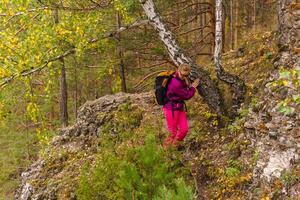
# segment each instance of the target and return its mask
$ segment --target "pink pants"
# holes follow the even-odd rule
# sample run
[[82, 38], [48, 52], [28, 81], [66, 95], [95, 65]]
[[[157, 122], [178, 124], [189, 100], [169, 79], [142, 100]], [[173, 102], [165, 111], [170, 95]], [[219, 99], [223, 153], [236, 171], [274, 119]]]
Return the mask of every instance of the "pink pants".
[[186, 113], [185, 111], [178, 111], [174, 110], [174, 116], [172, 116], [172, 110], [169, 110], [165, 108], [163, 108], [163, 110], [168, 128], [169, 132], [171, 133], [167, 141], [169, 143], [173, 143], [177, 141], [181, 141], [184, 139], [188, 132], [188, 122], [187, 118]]

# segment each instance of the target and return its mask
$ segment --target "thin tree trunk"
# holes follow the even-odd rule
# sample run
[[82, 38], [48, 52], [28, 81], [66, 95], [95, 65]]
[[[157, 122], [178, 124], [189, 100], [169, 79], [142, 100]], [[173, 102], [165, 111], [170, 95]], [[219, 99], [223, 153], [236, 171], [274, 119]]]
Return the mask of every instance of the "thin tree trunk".
[[248, 2], [243, 3], [241, 6], [243, 6], [243, 12], [246, 16], [246, 28], [248, 29], [252, 28], [252, 19], [250, 6], [252, 5], [250, 1], [250, 3]]
[[121, 80], [122, 92], [126, 93], [127, 91], [126, 83], [125, 74], [124, 63], [123, 58], [123, 54], [120, 50], [119, 52], [120, 64], [120, 76]]
[[215, 45], [214, 60], [215, 64], [215, 68], [218, 78], [231, 86], [232, 91], [233, 95], [232, 100], [233, 98], [233, 110], [236, 114], [238, 108], [239, 108], [241, 103], [243, 102], [246, 89], [244, 81], [239, 78], [238, 76], [227, 73], [223, 68], [221, 63], [223, 36], [222, 38], [223, 28], [222, 29], [224, 17], [223, 19], [223, 11], [222, 0], [216, 0], [216, 18]]
[[78, 110], [78, 85], [77, 74], [77, 70], [78, 64], [76, 60], [76, 57], [75, 59], [75, 63], [74, 72], [75, 84], [74, 99], [74, 111], [75, 119], [77, 119], [78, 113], [77, 114]]
[[[63, 127], [69, 126], [68, 125], [68, 117], [67, 102], [68, 98], [67, 93], [67, 86], [66, 75], [64, 58], [60, 58], [59, 60], [60, 60], [62, 65], [61, 68], [60, 85], [60, 104], [61, 122]], [[57, 9], [55, 10], [54, 11], [54, 19], [56, 24], [60, 23], [59, 22], [58, 9]]]
[[61, 61], [62, 65], [61, 70], [60, 87], [61, 99], [60, 103], [61, 117], [62, 126], [64, 127], [68, 126], [68, 118], [67, 101], [68, 97], [67, 92], [67, 85], [66, 76], [65, 63], [63, 57]]
[[211, 0], [211, 13], [212, 13], [210, 17], [211, 17], [212, 26], [210, 27], [212, 27], [213, 37], [211, 41], [211, 55], [214, 55], [215, 43], [215, 27], [214, 29], [216, 21], [214, 20], [216, 20], [215, 17], [215, 11], [214, 9], [215, 5], [215, 1], [213, 0]]
[[[200, 33], [201, 40], [203, 37], [203, 30], [204, 32], [203, 28], [204, 26], [203, 21], [203, 17], [204, 13], [200, 13], [199, 16], [196, 16], [196, 26], [195, 26], [196, 28], [199, 23], [201, 28]], [[197, 4], [196, 5], [196, 13], [201, 12], [202, 8], [201, 9], [201, 5]], [[199, 36], [196, 33], [195, 36], [194, 40], [197, 41], [197, 40]], [[200, 3], [202, 3], [202, 0], [200, 0]]]
[[238, 0], [236, 0], [235, 7], [235, 23], [234, 38], [235, 42], [234, 43], [234, 48], [237, 49], [238, 47], [238, 21], [239, 15], [238, 17], [239, 11], [238, 13], [239, 5]]
[[50, 119], [51, 121], [54, 120], [55, 116], [55, 109], [53, 103], [51, 103], [52, 105], [51, 106]]
[[[202, 23], [204, 27], [207, 23], [208, 20], [209, 22], [209, 18], [207, 21], [208, 16], [212, 14], [210, 13], [205, 12], [203, 16], [203, 23]], [[205, 45], [205, 37], [206, 35], [204, 29], [203, 32], [203, 36], [201, 40], [203, 45], [204, 43]], [[209, 48], [213, 49], [213, 43], [215, 42], [211, 41], [210, 42]], [[211, 37], [212, 39], [213, 37], [210, 33], [209, 41]], [[211, 23], [210, 25], [209, 23], [208, 25], [212, 27]], [[211, 50], [209, 49], [206, 51], [208, 52]], [[212, 5], [211, 7], [208, 9], [212, 9]], [[201, 45], [201, 44], [202, 43], [198, 44]], [[209, 31], [211, 31], [210, 29]], [[213, 55], [212, 53], [211, 55]]]
[[[117, 34], [116, 37], [118, 41], [117, 53], [119, 58], [119, 67], [121, 83], [121, 88], [122, 92], [127, 92], [126, 83], [125, 75], [124, 64], [123, 57], [123, 53], [120, 46], [121, 37], [120, 34]], [[121, 27], [121, 20], [120, 15], [121, 14], [117, 13], [117, 28], [120, 29]]]
[[256, 30], [256, 0], [253, 0], [253, 28], [255, 32]]
[[230, 0], [230, 49], [232, 50], [234, 49], [234, 45], [233, 30], [233, 0]]
[[204, 99], [213, 110], [220, 114], [224, 114], [223, 100], [220, 94], [218, 89], [215, 84], [210, 77], [209, 73], [196, 64], [192, 59], [186, 56], [179, 46], [172, 34], [165, 25], [162, 21], [160, 16], [157, 11], [153, 0], [139, 0], [145, 12], [149, 19], [150, 23], [158, 33], [161, 40], [164, 44], [167, 50], [170, 57], [176, 66], [178, 66], [183, 63], [188, 63], [192, 68], [191, 75], [190, 73], [190, 78], [192, 81], [199, 77], [201, 81], [201, 83], [198, 88], [198, 92], [202, 95]]
[[[207, 13], [200, 13], [199, 17], [200, 27], [201, 27], [200, 34], [201, 39], [203, 38], [204, 32], [203, 27], [205, 26], [204, 17], [204, 15]], [[202, 10], [202, 6], [198, 4], [196, 5], [197, 7], [197, 11], [195, 12], [200, 12]], [[200, 0], [200, 3], [202, 3], [202, 0]], [[197, 36], [196, 34], [196, 39], [194, 40], [197, 40]], [[198, 20], [197, 21], [198, 23]]]
[[[207, 12], [203, 12], [205, 13], [201, 13], [200, 16], [200, 22], [202, 29], [201, 28], [201, 33], [200, 37], [202, 42], [198, 44], [201, 45], [204, 43], [205, 43], [203, 39], [204, 39], [205, 33], [204, 26], [208, 25], [206, 23], [206, 18]], [[200, 5], [199, 8], [200, 8], [199, 11], [204, 10], [206, 10], [207, 5]], [[201, 3], [203, 3], [206, 1], [201, 1]]]
[[265, 24], [265, 10], [266, 6], [265, 1], [261, 1], [260, 4], [261, 2], [260, 10], [261, 16], [260, 21], [260, 25], [261, 23], [264, 28], [266, 27]]

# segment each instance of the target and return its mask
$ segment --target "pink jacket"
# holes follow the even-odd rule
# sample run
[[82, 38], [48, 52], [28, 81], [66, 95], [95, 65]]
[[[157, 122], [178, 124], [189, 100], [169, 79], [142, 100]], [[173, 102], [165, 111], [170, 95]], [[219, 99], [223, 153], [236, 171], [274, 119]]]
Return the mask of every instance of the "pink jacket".
[[167, 97], [169, 100], [169, 102], [163, 106], [167, 109], [170, 110], [172, 110], [172, 103], [173, 105], [173, 110], [184, 110], [184, 100], [187, 100], [193, 97], [195, 93], [196, 89], [193, 87], [189, 87], [185, 82], [185, 81], [180, 79], [179, 76], [178, 72], [176, 71], [174, 78], [173, 77], [168, 85], [167, 93]]

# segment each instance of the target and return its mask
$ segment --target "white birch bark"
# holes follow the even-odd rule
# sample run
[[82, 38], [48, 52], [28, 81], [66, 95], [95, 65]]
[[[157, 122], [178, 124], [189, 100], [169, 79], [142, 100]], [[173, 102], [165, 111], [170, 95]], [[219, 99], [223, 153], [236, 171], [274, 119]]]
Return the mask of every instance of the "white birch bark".
[[224, 21], [223, 14], [223, 9], [222, 0], [216, 0], [215, 16], [216, 20], [215, 35], [215, 49], [214, 56], [215, 68], [217, 75], [218, 78], [231, 86], [232, 91], [233, 95], [232, 97], [233, 101], [233, 106], [232, 104], [234, 114], [236, 114], [237, 110], [240, 106], [244, 99], [244, 96], [246, 92], [246, 87], [243, 80], [242, 80], [237, 76], [226, 72], [222, 66], [221, 61], [222, 56], [223, 40], [223, 19]]
[[203, 69], [195, 63], [192, 59], [185, 55], [179, 46], [172, 34], [163, 22], [158, 12], [157, 11], [153, 0], [139, 0], [148, 18], [150, 23], [153, 27], [158, 33], [160, 39], [164, 44], [167, 50], [170, 57], [175, 65], [179, 66], [181, 63], [185, 63], [189, 64], [192, 68], [192, 70], [189, 77], [192, 81], [197, 78], [200, 78], [200, 84], [197, 89], [200, 95], [202, 95], [206, 103], [215, 111], [219, 114], [224, 114], [223, 101], [222, 97], [220, 94], [218, 89], [215, 84], [211, 79], [208, 72]]
[[216, 0], [216, 9], [215, 13], [216, 17], [215, 38], [215, 44], [214, 59], [216, 70], [217, 72], [222, 70], [221, 61], [222, 48], [223, 44], [222, 37], [222, 25], [223, 25], [222, 21], [223, 17], [222, 8], [222, 0]]
[[148, 16], [150, 23], [151, 23], [158, 33], [161, 40], [165, 45], [167, 50], [170, 57], [174, 63], [177, 66], [183, 63], [192, 63], [191, 59], [184, 55], [173, 36], [171, 32], [170, 32], [162, 21], [161, 18], [157, 12], [155, 6], [154, 2], [151, 0], [140, 0], [141, 3], [146, 15]]
[[153, 0], [139, 0], [144, 10], [144, 11], [148, 18], [150, 23], [158, 33], [160, 39], [164, 44], [170, 57], [174, 63], [177, 66], [183, 63], [188, 63], [192, 67], [192, 71], [190, 75], [190, 79], [193, 80], [199, 77], [201, 82], [198, 88], [197, 88], [200, 94], [208, 104], [213, 110], [220, 114], [224, 114], [223, 101], [218, 89], [210, 78], [209, 73], [196, 64], [193, 60], [186, 55], [184, 53], [179, 46], [172, 34], [163, 22], [158, 12], [157, 11]]

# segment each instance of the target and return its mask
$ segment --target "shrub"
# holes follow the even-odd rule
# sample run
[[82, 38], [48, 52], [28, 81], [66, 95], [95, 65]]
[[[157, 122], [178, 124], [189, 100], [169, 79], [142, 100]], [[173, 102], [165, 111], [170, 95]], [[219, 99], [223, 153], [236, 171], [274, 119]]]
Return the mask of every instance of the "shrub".
[[193, 195], [191, 187], [187, 186], [183, 180], [178, 178], [173, 171], [176, 166], [176, 161], [170, 161], [165, 153], [159, 145], [158, 146], [153, 135], [148, 135], [143, 146], [128, 148], [125, 153], [123, 151], [121, 156], [114, 152], [106, 152], [101, 151], [95, 168], [89, 170], [89, 166], [84, 168], [81, 175], [79, 186], [76, 192], [78, 199], [86, 200], [101, 199], [176, 199], [180, 199], [185, 200], [192, 199]]

